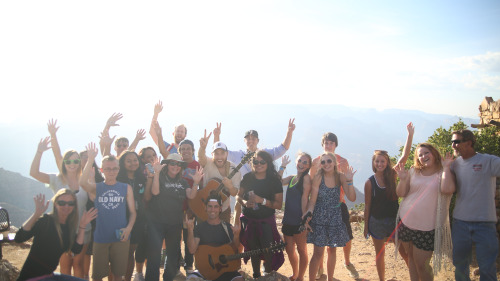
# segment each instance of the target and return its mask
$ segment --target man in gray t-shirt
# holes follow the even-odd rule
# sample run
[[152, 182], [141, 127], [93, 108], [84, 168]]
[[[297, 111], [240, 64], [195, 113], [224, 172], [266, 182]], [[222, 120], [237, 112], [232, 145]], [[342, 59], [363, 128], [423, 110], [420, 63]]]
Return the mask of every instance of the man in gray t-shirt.
[[496, 224], [497, 220], [495, 204], [496, 177], [500, 177], [500, 157], [486, 154], [476, 153], [474, 148], [475, 136], [470, 130], [453, 131], [452, 146], [454, 153], [458, 158], [453, 161], [449, 158], [445, 161], [442, 188], [447, 186], [456, 190], [457, 194], [453, 216], [452, 232], [453, 248], [453, 263], [455, 267], [455, 280], [469, 280], [469, 267], [471, 260], [472, 244], [476, 244], [476, 253], [481, 280], [496, 280], [496, 260], [498, 253], [498, 239], [496, 235]]

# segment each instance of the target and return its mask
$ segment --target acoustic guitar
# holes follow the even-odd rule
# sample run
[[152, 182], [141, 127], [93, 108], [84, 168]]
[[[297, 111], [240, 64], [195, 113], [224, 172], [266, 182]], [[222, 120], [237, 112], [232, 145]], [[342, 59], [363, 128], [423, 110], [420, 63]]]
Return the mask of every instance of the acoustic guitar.
[[[205, 222], [208, 218], [208, 214], [206, 212], [206, 207], [205, 207], [208, 197], [219, 193], [223, 203], [227, 199], [227, 195], [221, 192], [223, 190], [224, 186], [221, 180], [217, 178], [212, 178], [202, 190], [198, 190], [196, 197], [188, 200], [188, 204], [190, 208], [197, 217]], [[256, 153], [251, 151], [244, 156], [239, 164], [235, 168], [228, 176], [229, 180], [233, 177], [245, 163], [249, 161], [251, 157]]]
[[239, 270], [241, 266], [241, 258], [259, 255], [266, 253], [273, 253], [280, 250], [283, 250], [286, 244], [283, 242], [278, 243], [274, 242], [267, 248], [249, 251], [240, 254], [236, 254], [233, 248], [228, 244], [216, 247], [207, 245], [200, 245], [195, 254], [195, 259], [196, 267], [205, 279], [212, 280], [216, 279], [226, 272], [233, 272]]

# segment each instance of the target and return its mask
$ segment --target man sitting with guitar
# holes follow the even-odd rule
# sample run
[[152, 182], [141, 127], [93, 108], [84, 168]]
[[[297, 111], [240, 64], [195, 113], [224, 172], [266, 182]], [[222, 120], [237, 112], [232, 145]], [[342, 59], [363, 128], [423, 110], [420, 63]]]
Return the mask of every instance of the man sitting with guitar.
[[[220, 196], [210, 195], [206, 204], [207, 220], [194, 226], [194, 218], [190, 220], [186, 217], [186, 221], [188, 229], [188, 246], [190, 253], [195, 254], [196, 266], [199, 271], [192, 274], [208, 279], [216, 281], [244, 281], [243, 277], [239, 274], [238, 269], [240, 269], [241, 263], [239, 258], [230, 261], [229, 256], [236, 254], [240, 243], [239, 241], [240, 225], [236, 225], [233, 227], [228, 223], [221, 220], [220, 216], [222, 209], [222, 204]], [[227, 260], [224, 258], [228, 256]]]
[[[221, 142], [214, 143], [212, 150], [212, 158], [210, 158], [205, 155], [207, 146], [211, 133], [207, 137], [206, 130], [205, 131], [204, 137], [200, 139], [200, 148], [198, 152], [198, 157], [200, 165], [203, 167], [204, 171], [203, 185], [206, 193], [209, 190], [216, 190], [221, 182], [224, 186], [220, 195], [223, 199], [222, 206], [222, 212], [220, 216], [221, 220], [228, 222], [230, 221], [231, 213], [230, 202], [229, 197], [237, 195], [241, 180], [241, 176], [235, 165], [227, 160], [228, 154], [227, 146]], [[190, 207], [199, 218], [201, 216], [196, 213], [196, 209], [190, 202]], [[199, 205], [199, 202], [194, 201], [194, 205]], [[236, 169], [237, 173], [232, 171]]]

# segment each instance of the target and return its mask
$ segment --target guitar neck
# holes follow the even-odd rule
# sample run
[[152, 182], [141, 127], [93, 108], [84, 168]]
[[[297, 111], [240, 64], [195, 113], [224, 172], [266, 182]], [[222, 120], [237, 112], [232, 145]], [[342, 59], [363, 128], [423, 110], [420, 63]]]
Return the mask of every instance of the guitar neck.
[[[228, 178], [229, 179], [231, 179], [241, 168], [248, 160], [249, 156], [253, 155], [253, 153], [249, 153], [243, 157], [241, 162], [229, 173]], [[216, 194], [217, 193], [221, 192], [224, 186], [221, 182], [220, 184], [216, 190]]]
[[265, 249], [260, 249], [248, 251], [243, 253], [231, 255], [226, 256], [226, 258], [228, 261], [238, 259], [252, 256], [257, 255], [270, 251], [275, 248], [263, 248]]

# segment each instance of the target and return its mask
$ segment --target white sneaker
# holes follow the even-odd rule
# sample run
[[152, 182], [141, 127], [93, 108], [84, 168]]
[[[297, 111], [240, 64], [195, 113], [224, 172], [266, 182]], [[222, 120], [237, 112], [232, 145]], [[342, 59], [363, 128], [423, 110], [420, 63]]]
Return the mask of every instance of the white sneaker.
[[348, 264], [350, 265], [345, 265], [344, 263], [344, 267], [349, 271], [349, 275], [353, 278], [358, 278], [359, 276], [359, 274], [356, 269], [352, 263]]
[[142, 272], [140, 273], [141, 272], [136, 272], [134, 275], [133, 281], [145, 281], [145, 278]]

